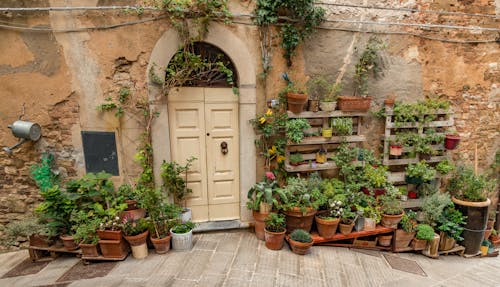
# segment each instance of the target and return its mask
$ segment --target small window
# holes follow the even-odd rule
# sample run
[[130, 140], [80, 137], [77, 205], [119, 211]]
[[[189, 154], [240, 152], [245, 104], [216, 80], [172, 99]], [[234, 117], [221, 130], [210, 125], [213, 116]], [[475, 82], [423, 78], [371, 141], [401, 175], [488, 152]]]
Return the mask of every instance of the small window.
[[117, 176], [119, 175], [118, 164], [118, 157], [116, 145], [115, 132], [113, 132], [81, 131], [86, 170], [87, 173], [94, 173], [103, 171], [111, 174]]

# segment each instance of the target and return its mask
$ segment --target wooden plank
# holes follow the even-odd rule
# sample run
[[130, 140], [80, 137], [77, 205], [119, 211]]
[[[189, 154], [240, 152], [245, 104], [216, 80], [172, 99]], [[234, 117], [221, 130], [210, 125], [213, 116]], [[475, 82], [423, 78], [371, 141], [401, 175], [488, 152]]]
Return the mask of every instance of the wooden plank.
[[418, 123], [401, 123], [393, 122], [387, 123], [386, 128], [392, 129], [397, 128], [412, 128], [425, 127], [448, 127], [453, 126], [454, 122], [452, 118], [448, 120], [442, 121], [434, 121], [421, 125]]
[[311, 167], [311, 165], [310, 164], [306, 164], [297, 166], [293, 166], [288, 164], [285, 164], [285, 170], [288, 172], [305, 172], [323, 170], [333, 169], [337, 168], [334, 162], [330, 162], [322, 163], [315, 163], [315, 167]]
[[352, 232], [346, 235], [339, 233], [335, 234], [334, 236], [330, 238], [326, 238], [320, 237], [318, 233], [313, 233], [311, 234], [313, 239], [314, 244], [324, 243], [337, 241], [350, 239], [354, 239], [359, 237], [363, 237], [382, 234], [387, 233], [393, 233], [395, 229], [385, 227], [378, 225], [377, 226], [374, 230], [364, 231], [366, 230]]
[[340, 111], [335, 111], [327, 112], [323, 111], [313, 112], [305, 111], [298, 114], [293, 113], [289, 111], [287, 111], [288, 117], [291, 118], [315, 118], [336, 117], [353, 117], [357, 116], [362, 117], [367, 115], [369, 113], [365, 112], [346, 112]]
[[330, 138], [318, 137], [306, 137], [299, 143], [295, 143], [289, 142], [286, 144], [290, 146], [303, 145], [323, 144], [336, 143], [341, 143], [345, 141], [350, 142], [364, 142], [366, 139], [364, 135], [355, 135], [353, 136], [334, 136]]
[[[420, 161], [420, 159], [418, 158], [408, 158], [406, 159], [389, 159], [388, 161], [384, 161], [383, 164], [388, 166], [399, 165], [407, 165], [411, 163], [416, 163]], [[428, 160], [424, 160], [427, 162], [438, 162], [447, 159], [447, 156], [443, 155], [444, 156], [433, 156]]]
[[[428, 113], [426, 113], [426, 115], [435, 114], [453, 114], [453, 110], [451, 108], [447, 110], [439, 109], [435, 111]], [[394, 115], [393, 109], [391, 108], [387, 108], [386, 106], [386, 112], [385, 110], [386, 115], [390, 116]]]

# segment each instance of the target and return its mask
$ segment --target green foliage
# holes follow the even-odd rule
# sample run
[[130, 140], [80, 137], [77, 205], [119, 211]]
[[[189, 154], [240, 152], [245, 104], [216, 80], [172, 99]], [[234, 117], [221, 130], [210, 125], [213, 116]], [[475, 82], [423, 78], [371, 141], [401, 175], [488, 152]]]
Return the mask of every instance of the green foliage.
[[445, 175], [449, 173], [455, 169], [455, 167], [449, 160], [445, 159], [437, 164], [435, 168], [440, 174]]
[[[265, 176], [263, 180], [255, 184], [248, 192], [247, 197], [248, 199], [247, 204], [247, 208], [253, 210], [257, 211], [260, 207], [260, 203], [264, 202], [272, 207], [274, 206], [277, 210], [280, 203], [284, 198], [285, 196], [282, 191], [279, 187], [277, 181]], [[274, 178], [274, 175], [271, 176]]]
[[438, 220], [437, 229], [442, 231], [450, 237], [458, 241], [464, 240], [461, 236], [464, 229], [465, 221], [466, 217], [462, 215], [462, 213], [454, 208], [453, 205], [450, 205], [445, 208], [440, 219]]
[[193, 229], [194, 229], [195, 225], [193, 222], [189, 221], [182, 223], [179, 222], [171, 229], [172, 233], [180, 234], [184, 234], [187, 233]]
[[303, 162], [304, 160], [304, 159], [301, 153], [294, 153], [289, 156], [289, 162], [293, 164], [297, 164]]
[[294, 119], [287, 121], [285, 125], [286, 133], [286, 138], [290, 141], [294, 143], [300, 143], [300, 142], [304, 137], [304, 130], [307, 129], [311, 128], [310, 124], [309, 123], [306, 119]]
[[291, 233], [290, 238], [295, 241], [304, 243], [308, 243], [312, 242], [312, 238], [310, 234], [306, 231], [302, 229], [296, 229]]
[[416, 238], [418, 239], [425, 240], [429, 241], [434, 239], [434, 230], [431, 225], [425, 224], [419, 224], [417, 225], [417, 229]]
[[401, 220], [400, 223], [401, 228], [406, 232], [410, 233], [415, 231], [417, 226], [416, 216], [416, 212], [415, 212], [411, 210], [407, 210], [403, 215]]
[[[181, 165], [174, 161], [170, 162], [163, 162], [161, 166], [161, 172], [160, 174], [163, 181], [162, 187], [166, 190], [169, 195], [173, 195], [176, 201], [185, 203], [186, 196], [193, 191], [187, 187], [187, 178], [189, 170], [196, 158], [192, 156], [186, 160], [186, 165]], [[184, 178], [180, 176], [184, 173]]]
[[99, 239], [97, 235], [97, 230], [101, 223], [100, 218], [88, 218], [79, 224], [75, 225], [73, 237], [76, 242], [87, 244], [97, 244]]
[[343, 117], [339, 118], [332, 118], [331, 121], [331, 126], [334, 130], [335, 135], [342, 136], [347, 136], [352, 135], [353, 131], [353, 121], [351, 117]]
[[448, 207], [453, 206], [450, 195], [447, 193], [440, 193], [438, 192], [430, 196], [424, 197], [422, 205], [422, 210], [424, 214], [424, 222], [432, 226], [436, 226], [440, 222], [443, 215], [443, 211]]
[[326, 202], [326, 199], [322, 193], [320, 189], [320, 183], [318, 183], [316, 179], [313, 178], [308, 180], [298, 177], [291, 177], [287, 179], [287, 185], [282, 188], [282, 191], [284, 196], [282, 204], [282, 209], [287, 210], [293, 208], [299, 208], [304, 214], [307, 210], [307, 208], [317, 209]]
[[171, 204], [168, 197], [157, 188], [142, 188], [141, 192], [142, 196], [141, 201], [141, 206], [147, 210], [151, 223], [149, 227], [151, 235], [156, 238], [163, 238], [169, 235], [170, 229], [176, 224], [176, 220], [182, 212], [182, 208], [175, 204]]
[[69, 198], [67, 193], [62, 190], [58, 185], [56, 185], [39, 193], [43, 196], [43, 201], [35, 208], [35, 212], [39, 215], [42, 222], [44, 223], [56, 233], [61, 234], [68, 232], [71, 228], [71, 224], [69, 220], [71, 212], [76, 208], [75, 202]]
[[285, 215], [276, 213], [271, 213], [264, 219], [265, 224], [265, 228], [267, 231], [274, 232], [282, 232], [284, 231], [286, 227], [285, 222]]
[[363, 168], [364, 175], [366, 179], [366, 188], [382, 188], [386, 187], [390, 184], [389, 183], [387, 179], [388, 175], [386, 166], [382, 166], [374, 167], [371, 165], [365, 165], [364, 170]]
[[402, 213], [403, 211], [400, 200], [397, 198], [395, 194], [387, 194], [387, 193], [377, 197], [378, 202], [382, 213], [384, 214], [393, 215], [398, 215]]
[[421, 179], [422, 181], [427, 182], [433, 180], [436, 176], [436, 170], [430, 166], [424, 161], [423, 160], [415, 164], [409, 164], [406, 168], [405, 172], [408, 177]]
[[449, 109], [450, 105], [449, 101], [436, 99], [427, 99], [423, 101], [418, 101], [415, 103], [406, 103], [396, 102], [393, 109], [393, 115], [396, 126], [400, 126], [405, 123], [417, 123], [420, 128], [424, 124], [433, 121], [436, 119], [435, 113], [439, 110], [447, 111]]
[[341, 84], [333, 83], [329, 83], [322, 75], [317, 75], [308, 80], [306, 84], [308, 94], [310, 99], [315, 100], [321, 100], [326, 102], [330, 102], [335, 101], [338, 95], [342, 89]]
[[355, 66], [355, 95], [366, 96], [368, 93], [368, 75], [372, 74], [372, 75], [376, 77], [382, 69], [382, 61], [379, 55], [379, 50], [385, 49], [386, 45], [379, 39], [375, 37], [370, 37], [370, 38], [365, 47], [365, 48], [360, 57], [357, 64]]
[[42, 192], [54, 187], [54, 186], [58, 184], [58, 174], [53, 171], [54, 167], [53, 166], [54, 158], [52, 154], [48, 153], [43, 153], [40, 160], [40, 164], [31, 165], [30, 169], [31, 175]]
[[352, 224], [356, 218], [357, 217], [356, 213], [352, 211], [348, 208], [344, 208], [342, 211], [341, 218], [341, 222], [345, 224]]
[[50, 237], [54, 236], [53, 230], [49, 228], [46, 224], [41, 223], [38, 218], [32, 217], [17, 221], [13, 221], [7, 224], [5, 229], [3, 232], [4, 234], [0, 240], [3, 245], [13, 245], [17, 244], [17, 237], [28, 237], [35, 234], [42, 235]]
[[142, 233], [149, 229], [150, 225], [150, 223], [147, 219], [143, 218], [141, 218], [137, 220], [135, 220], [131, 217], [127, 217], [125, 216], [122, 220], [121, 230], [125, 236], [134, 236]]
[[486, 175], [476, 175], [472, 169], [468, 167], [460, 166], [453, 174], [451, 178], [448, 183], [447, 190], [452, 195], [459, 199], [468, 201], [477, 202], [481, 202], [486, 200], [486, 196], [487, 192], [493, 190], [493, 189], [497, 181], [488, 179]]

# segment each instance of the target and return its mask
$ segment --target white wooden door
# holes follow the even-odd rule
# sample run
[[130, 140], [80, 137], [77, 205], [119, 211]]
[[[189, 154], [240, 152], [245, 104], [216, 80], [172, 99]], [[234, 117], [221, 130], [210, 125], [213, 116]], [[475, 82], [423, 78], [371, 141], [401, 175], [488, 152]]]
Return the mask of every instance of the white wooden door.
[[[231, 89], [213, 88], [181, 88], [178, 92], [169, 94], [169, 116], [172, 159], [184, 165], [186, 159], [193, 155], [197, 158], [188, 175], [188, 187], [194, 190], [188, 199], [187, 205], [192, 208], [193, 215], [193, 221], [199, 222], [238, 219], [240, 214], [239, 205], [239, 168], [238, 113], [237, 96], [233, 94]], [[222, 149], [221, 145], [227, 146], [226, 152]]]

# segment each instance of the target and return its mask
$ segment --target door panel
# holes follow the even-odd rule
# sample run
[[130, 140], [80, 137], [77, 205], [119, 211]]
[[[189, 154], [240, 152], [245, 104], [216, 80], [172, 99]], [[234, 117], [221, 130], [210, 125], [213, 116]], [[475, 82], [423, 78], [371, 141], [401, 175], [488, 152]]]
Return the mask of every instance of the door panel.
[[[238, 97], [232, 93], [231, 89], [207, 88], [183, 88], [169, 96], [169, 111], [172, 159], [182, 164], [191, 156], [195, 156], [197, 159], [190, 170], [188, 178], [188, 187], [194, 189], [187, 203], [193, 213], [193, 220], [198, 222], [235, 219], [239, 219], [239, 168]], [[224, 141], [227, 145], [227, 154], [223, 153], [220, 146]]]

